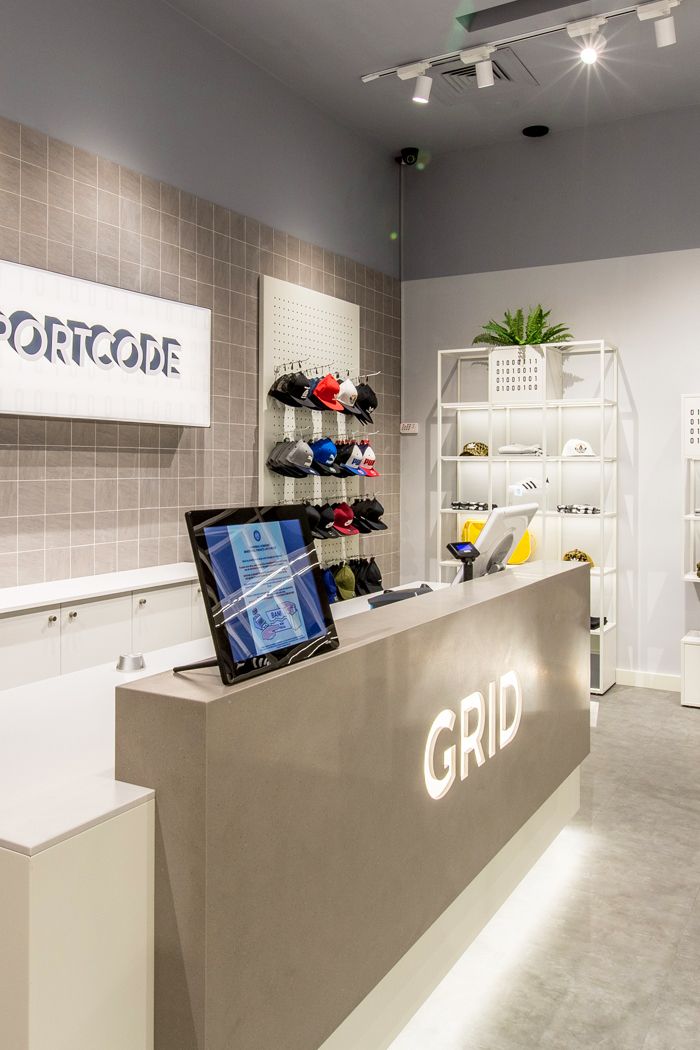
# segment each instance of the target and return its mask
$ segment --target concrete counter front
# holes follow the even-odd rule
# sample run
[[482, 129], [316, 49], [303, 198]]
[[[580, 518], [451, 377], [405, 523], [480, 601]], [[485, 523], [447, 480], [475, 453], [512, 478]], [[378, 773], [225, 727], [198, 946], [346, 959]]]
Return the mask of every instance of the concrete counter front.
[[338, 622], [340, 649], [302, 665], [226, 688], [214, 672], [164, 673], [117, 690], [116, 777], [156, 789], [156, 1043], [157, 1050], [305, 1050], [384, 1047], [578, 807], [578, 768], [589, 751], [589, 583], [587, 567], [545, 563], [445, 590]]

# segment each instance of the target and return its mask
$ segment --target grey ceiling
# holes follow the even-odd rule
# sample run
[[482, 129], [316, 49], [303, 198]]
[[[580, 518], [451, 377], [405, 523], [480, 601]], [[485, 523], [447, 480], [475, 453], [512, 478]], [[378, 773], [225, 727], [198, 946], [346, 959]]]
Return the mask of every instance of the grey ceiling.
[[496, 5], [492, 0], [401, 0], [186, 0], [166, 1], [339, 121], [377, 139], [391, 149], [413, 144], [436, 153], [507, 139], [531, 123], [547, 123], [554, 131], [646, 113], [700, 104], [700, 4], [695, 0], [684, 0], [675, 11], [678, 45], [657, 50], [651, 21], [642, 23], [634, 15], [617, 18], [605, 28], [605, 58], [595, 67], [585, 69], [576, 58], [577, 46], [563, 33], [514, 45], [510, 62], [511, 72], [524, 65], [514, 79], [480, 91], [471, 86], [457, 96], [442, 80], [442, 72], [434, 70], [433, 98], [427, 107], [411, 103], [411, 85], [390, 77], [363, 86], [359, 78], [365, 73], [587, 15], [622, 5], [622, 0], [595, 0], [564, 8], [560, 15], [550, 14], [470, 35], [455, 22], [456, 15]]

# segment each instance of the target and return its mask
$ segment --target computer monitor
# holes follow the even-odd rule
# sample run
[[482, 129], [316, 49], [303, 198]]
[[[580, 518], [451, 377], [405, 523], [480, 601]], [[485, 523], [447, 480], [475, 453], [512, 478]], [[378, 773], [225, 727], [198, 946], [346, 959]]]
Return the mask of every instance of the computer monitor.
[[532, 519], [539, 508], [536, 502], [512, 507], [499, 507], [492, 510], [477, 540], [476, 550], [474, 543], [460, 542], [448, 545], [448, 550], [462, 563], [453, 582], [457, 584], [477, 577], [491, 574], [504, 570], [514, 550], [525, 533]]
[[186, 519], [216, 654], [216, 661], [223, 681], [227, 684], [304, 660], [337, 647], [338, 641], [304, 506], [272, 507], [189, 511]]
[[539, 507], [535, 502], [518, 506], [510, 506], [498, 507], [492, 510], [477, 540], [479, 555], [473, 563], [473, 577], [488, 575], [505, 569], [514, 550], [522, 538]]

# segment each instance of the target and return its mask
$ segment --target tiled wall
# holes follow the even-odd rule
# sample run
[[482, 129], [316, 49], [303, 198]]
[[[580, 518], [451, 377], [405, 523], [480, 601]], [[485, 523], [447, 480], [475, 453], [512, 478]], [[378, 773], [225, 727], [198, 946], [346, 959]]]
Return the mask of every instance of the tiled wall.
[[209, 429], [0, 416], [0, 587], [171, 562], [191, 557], [183, 523], [184, 511], [195, 506], [244, 504], [256, 501], [258, 288], [260, 274], [268, 274], [360, 304], [362, 369], [382, 374], [372, 381], [380, 402], [373, 441], [382, 477], [371, 485], [385, 506], [389, 530], [362, 543], [376, 553], [387, 583], [397, 582], [399, 562], [400, 283], [394, 279], [180, 190], [0, 117], [0, 258], [206, 307], [213, 309], [213, 423]]

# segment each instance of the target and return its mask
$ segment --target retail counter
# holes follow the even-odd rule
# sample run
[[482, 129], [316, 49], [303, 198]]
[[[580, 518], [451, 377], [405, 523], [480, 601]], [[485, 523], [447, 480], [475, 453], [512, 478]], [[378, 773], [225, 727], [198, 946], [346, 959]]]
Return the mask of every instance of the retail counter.
[[475, 581], [338, 621], [339, 649], [303, 664], [228, 687], [213, 670], [160, 674], [117, 689], [115, 774], [120, 781], [150, 786], [156, 791], [155, 1040], [156, 1050], [307, 1050], [384, 1047], [578, 808], [578, 770], [589, 749], [589, 580], [586, 566], [547, 563]]

